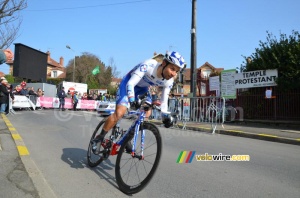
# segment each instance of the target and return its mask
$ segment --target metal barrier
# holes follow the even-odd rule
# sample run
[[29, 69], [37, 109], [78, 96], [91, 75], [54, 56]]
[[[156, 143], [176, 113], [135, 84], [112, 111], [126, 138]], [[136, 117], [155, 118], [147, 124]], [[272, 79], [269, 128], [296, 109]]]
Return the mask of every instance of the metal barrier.
[[[175, 112], [177, 115], [177, 119], [182, 122], [182, 129], [185, 130], [188, 122], [203, 123], [210, 124], [212, 128], [212, 131], [214, 134], [218, 123], [223, 125], [225, 118], [225, 114], [231, 113], [225, 106], [225, 98], [221, 97], [210, 96], [208, 97], [197, 97], [187, 98], [169, 99], [169, 111], [174, 114]], [[152, 112], [152, 118], [159, 120], [159, 116]]]
[[37, 100], [37, 96], [35, 95], [29, 95], [27, 96], [34, 105], [36, 105]]
[[183, 129], [186, 129], [186, 124], [188, 121], [191, 122], [203, 123], [210, 124], [212, 128], [212, 132], [215, 133], [215, 130], [217, 126], [217, 124], [223, 124], [225, 120], [225, 98], [212, 96], [208, 96], [210, 97], [198, 97], [186, 98], [182, 98], [181, 103], [182, 112], [181, 119], [183, 123]]

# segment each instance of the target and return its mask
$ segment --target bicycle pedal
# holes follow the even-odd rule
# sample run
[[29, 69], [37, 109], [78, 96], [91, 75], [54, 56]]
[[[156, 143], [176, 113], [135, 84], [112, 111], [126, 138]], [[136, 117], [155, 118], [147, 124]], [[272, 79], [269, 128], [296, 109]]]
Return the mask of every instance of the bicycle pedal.
[[103, 153], [102, 158], [103, 156], [103, 160], [109, 159], [108, 158], [110, 154], [110, 150], [105, 150]]
[[103, 154], [102, 156], [103, 160], [104, 160], [108, 159], [109, 155], [110, 154]]

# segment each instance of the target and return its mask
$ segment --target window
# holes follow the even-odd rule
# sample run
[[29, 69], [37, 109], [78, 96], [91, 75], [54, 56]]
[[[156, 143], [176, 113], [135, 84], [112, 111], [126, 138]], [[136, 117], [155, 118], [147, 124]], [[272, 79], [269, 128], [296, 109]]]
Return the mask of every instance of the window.
[[57, 76], [57, 71], [53, 71], [53, 76], [52, 77], [56, 78]]
[[203, 72], [203, 76], [207, 78], [208, 78], [211, 72], [211, 70], [206, 70], [204, 71]]

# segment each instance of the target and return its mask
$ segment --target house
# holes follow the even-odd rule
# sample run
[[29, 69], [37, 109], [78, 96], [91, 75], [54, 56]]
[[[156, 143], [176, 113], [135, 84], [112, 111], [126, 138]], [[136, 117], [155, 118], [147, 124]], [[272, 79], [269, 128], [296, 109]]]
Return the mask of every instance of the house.
[[[209, 82], [208, 80], [211, 75], [216, 75], [225, 69], [223, 68], [217, 68], [207, 62], [204, 63], [204, 64], [197, 69], [197, 76], [196, 74], [197, 80], [196, 79], [197, 85], [197, 91], [196, 96], [205, 96], [210, 95], [209, 90]], [[181, 95], [186, 96], [191, 92], [190, 88], [191, 80], [191, 70], [190, 68], [186, 68], [183, 73], [183, 82], [182, 84], [178, 83], [176, 88], [173, 91], [174, 95], [181, 96]], [[180, 73], [178, 81], [179, 81], [180, 83], [181, 79]]]
[[6, 75], [4, 73], [0, 71], [0, 77], [4, 77]]
[[[59, 78], [64, 79], [66, 76], [66, 70], [64, 66], [64, 58], [62, 57], [61, 56], [59, 62], [56, 61], [51, 58], [51, 55], [49, 51], [45, 52], [48, 54], [47, 61], [47, 77], [46, 75], [47, 80], [53, 78]], [[12, 75], [13, 75], [13, 61], [9, 61], [5, 64], [8, 64], [10, 68], [9, 69], [9, 74]]]
[[51, 58], [50, 53], [51, 52], [47, 51], [48, 56], [47, 59], [47, 79], [50, 78], [66, 78], [66, 70], [64, 66], [64, 58], [62, 57], [61, 56], [59, 62], [57, 62]]
[[122, 79], [120, 78], [118, 78], [112, 77], [111, 86], [116, 87], [116, 88], [119, 87], [120, 83]]

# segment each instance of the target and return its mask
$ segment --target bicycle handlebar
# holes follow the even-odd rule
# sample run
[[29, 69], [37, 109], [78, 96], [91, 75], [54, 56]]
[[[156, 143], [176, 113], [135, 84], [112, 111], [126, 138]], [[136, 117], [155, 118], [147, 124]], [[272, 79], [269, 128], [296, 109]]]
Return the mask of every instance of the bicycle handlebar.
[[140, 99], [139, 103], [140, 107], [144, 104], [148, 105], [147, 106], [152, 108], [153, 109], [158, 109], [156, 110], [161, 111], [161, 108], [157, 105], [152, 102], [151, 104], [147, 102], [146, 104], [147, 95], [148, 97], [148, 92], [145, 93], [141, 95], [138, 95], [139, 101]]

